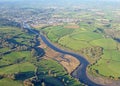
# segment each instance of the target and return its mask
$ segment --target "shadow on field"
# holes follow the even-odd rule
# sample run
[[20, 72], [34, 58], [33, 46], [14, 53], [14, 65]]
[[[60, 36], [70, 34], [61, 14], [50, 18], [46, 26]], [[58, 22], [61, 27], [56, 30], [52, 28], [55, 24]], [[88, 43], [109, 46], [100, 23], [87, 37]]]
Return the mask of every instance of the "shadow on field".
[[15, 78], [17, 79], [15, 80], [23, 80], [24, 81], [26, 79], [30, 78], [34, 76], [34, 71], [29, 71], [27, 72], [21, 72], [17, 74], [16, 74]]

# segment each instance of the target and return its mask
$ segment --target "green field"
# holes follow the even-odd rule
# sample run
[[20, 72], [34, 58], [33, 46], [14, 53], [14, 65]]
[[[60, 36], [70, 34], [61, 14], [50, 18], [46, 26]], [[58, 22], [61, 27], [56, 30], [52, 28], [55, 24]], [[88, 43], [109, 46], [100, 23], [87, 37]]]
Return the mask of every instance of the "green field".
[[30, 51], [21, 51], [17, 52], [13, 52], [9, 54], [2, 56], [3, 59], [2, 60], [11, 62], [12, 63], [16, 62], [18, 59], [29, 60], [30, 60], [31, 55]]
[[113, 76], [114, 78], [118, 78], [120, 75], [120, 69], [119, 64], [120, 66], [120, 61], [116, 61], [112, 60], [101, 59], [101, 60], [90, 68], [94, 69], [99, 71], [97, 72], [103, 76], [107, 76], [108, 77]]
[[[22, 31], [18, 28], [14, 27], [0, 27], [0, 38], [9, 39], [9, 42], [13, 42], [14, 44], [18, 44], [31, 46], [33, 44], [29, 41], [33, 41], [35, 35], [27, 33], [26, 33]], [[3, 51], [5, 50], [1, 50], [0, 48], [0, 52]], [[8, 48], [7, 46], [6, 48]]]
[[[3, 26], [5, 27], [0, 27], [0, 34], [1, 32], [0, 37], [4, 37], [3, 36], [2, 34], [6, 34], [11, 36], [13, 36], [23, 33], [21, 30], [15, 27], [9, 27]], [[16, 31], [16, 32], [15, 33], [15, 31]], [[9, 33], [10, 34], [8, 34], [8, 33]]]
[[116, 49], [117, 46], [115, 41], [113, 39], [109, 38], [101, 38], [103, 39], [94, 40], [90, 42], [92, 46], [93, 45], [94, 45], [102, 47], [105, 49]]
[[33, 34], [23, 33], [19, 35], [17, 36], [19, 37], [14, 38], [15, 41], [24, 45], [28, 45], [31, 46], [33, 44], [29, 41], [33, 41], [34, 37], [34, 35]]
[[8, 48], [0, 48], [0, 53], [5, 52], [11, 50]]
[[38, 72], [41, 74], [38, 75], [39, 79], [43, 79], [44, 77], [45, 83], [51, 84], [49, 85], [54, 86], [52, 85], [57, 86], [63, 86], [64, 83], [64, 85], [67, 84], [67, 86], [80, 86], [81, 85], [79, 81], [74, 79], [75, 78], [73, 78], [68, 74], [67, 73], [63, 67], [55, 61], [53, 60], [46, 60], [45, 59], [41, 60], [37, 65], [38, 65]]
[[76, 51], [77, 50], [81, 50], [79, 49], [91, 46], [88, 44], [89, 43], [85, 41], [81, 41], [73, 39], [68, 35], [69, 36], [65, 36], [61, 38], [60, 39], [58, 42], [60, 44], [65, 47], [69, 48]]
[[[120, 0], [58, 0], [60, 1], [54, 0], [0, 0], [0, 86], [85, 86], [93, 84], [98, 84], [107, 86], [109, 85], [120, 85], [120, 25]], [[44, 41], [46, 40], [42, 40], [42, 34], [54, 45], [59, 48], [57, 49], [48, 45], [50, 44]], [[76, 60], [77, 58], [80, 64], [76, 68]], [[83, 77], [80, 77], [85, 70], [86, 75], [83, 75]], [[59, 49], [65, 51], [61, 54]], [[75, 60], [74, 57], [72, 56], [76, 56]], [[84, 80], [86, 76], [86, 81]]]
[[60, 38], [66, 35], [67, 34], [68, 34], [72, 33], [73, 29], [66, 29], [62, 26], [54, 26], [56, 27], [52, 27], [43, 29], [47, 34], [48, 37], [51, 41], [56, 42], [60, 39], [58, 38]]
[[29, 72], [33, 71], [34, 73], [35, 68], [36, 67], [32, 64], [28, 62], [23, 63], [15, 64], [13, 65], [1, 68], [0, 69], [0, 74], [8, 74], [20, 72]]
[[[12, 27], [0, 27], [0, 37], [2, 40], [0, 41], [1, 45], [0, 46], [0, 55], [1, 53], [0, 60], [0, 77], [2, 76], [4, 77], [0, 78], [0, 86], [23, 86], [23, 84], [24, 80], [29, 79], [33, 77], [35, 77], [35, 72], [39, 73], [41, 74], [37, 75], [38, 79], [42, 81], [43, 77], [46, 85], [53, 86], [62, 86], [67, 84], [67, 86], [80, 86], [81, 84], [79, 81], [71, 77], [66, 71], [63, 66], [62, 66], [57, 62], [53, 60], [48, 60], [42, 59], [38, 61], [36, 60], [38, 59], [36, 56], [32, 55], [32, 50], [29, 50], [34, 46], [36, 41], [34, 41], [35, 36], [32, 34], [26, 33], [22, 31], [18, 28]], [[58, 29], [56, 28], [58, 27], [54, 27], [53, 30], [51, 30], [48, 32], [49, 36], [52, 31], [53, 33], [56, 29], [58, 30], [55, 32], [58, 34], [54, 34], [50, 36], [55, 36], [50, 38], [60, 38], [67, 34], [72, 33], [73, 30], [71, 28], [70, 32], [69, 29], [64, 29], [64, 28], [60, 26]], [[34, 82], [35, 86], [39, 86], [35, 83]], [[50, 75], [49, 71], [50, 69], [51, 73]], [[38, 68], [36, 72], [36, 70], [37, 66]], [[24, 74], [22, 75], [18, 76], [20, 75], [18, 74]], [[41, 86], [41, 84], [38, 85]], [[57, 41], [56, 39], [55, 41]], [[61, 33], [63, 34], [60, 34]]]
[[[20, 30], [19, 28], [15, 27], [0, 27], [0, 34], [1, 40], [0, 45], [1, 43], [0, 48], [0, 54], [5, 53], [7, 53], [0, 56], [1, 59], [0, 60], [0, 66], [5, 66], [11, 64], [17, 63], [17, 61], [23, 62], [27, 61], [31, 59], [31, 55], [30, 50], [25, 51], [27, 50], [25, 50], [26, 48], [31, 46], [32, 44], [31, 45], [30, 41], [33, 40], [34, 35], [31, 35]], [[23, 49], [24, 49], [24, 51], [20, 51]]]
[[24, 86], [22, 85], [24, 84], [19, 81], [17, 81], [9, 79], [3, 78], [5, 79], [0, 79], [0, 85], [3, 86]]
[[103, 56], [102, 55], [103, 59], [110, 60], [118, 61], [119, 63], [120, 59], [120, 51], [116, 50], [105, 50]]
[[77, 34], [70, 35], [72, 36], [70, 37], [76, 40], [87, 41], [89, 41], [102, 38], [102, 35], [97, 33], [88, 31], [89, 32], [85, 31]]
[[[5, 77], [3, 78], [1, 78], [0, 81], [0, 86], [23, 86], [23, 81], [26, 79], [33, 77], [34, 75], [35, 66], [31, 63], [30, 64], [31, 58], [31, 51], [26, 49], [31, 46], [31, 45], [30, 41], [33, 40], [34, 36], [33, 34], [31, 35], [28, 33], [26, 33], [20, 30], [19, 28], [15, 27], [0, 27], [0, 55], [1, 53], [0, 58], [1, 58], [0, 61], [0, 75]], [[16, 74], [17, 72], [17, 74], [21, 73], [26, 75], [24, 76], [23, 76], [17, 79], [20, 79], [18, 80], [12, 80], [11, 78], [13, 77], [12, 74]]]
[[[71, 50], [79, 52], [79, 51], [83, 50], [82, 53], [85, 49], [87, 54], [88, 55], [85, 55], [85, 53], [83, 54], [88, 57], [88, 61], [89, 60], [93, 61], [97, 59], [94, 58], [91, 58], [89, 59], [90, 56], [88, 56], [90, 52], [87, 51], [88, 47], [90, 50], [90, 47], [98, 46], [102, 48], [103, 48], [103, 55], [98, 58], [102, 58], [99, 60], [98, 60], [96, 64], [90, 67], [90, 68], [94, 69], [91, 71], [96, 70], [100, 71], [98, 73], [98, 74], [109, 77], [110, 76], [114, 76], [112, 77], [116, 78], [120, 77], [120, 73], [119, 69], [120, 59], [119, 43], [118, 43], [110, 37], [104, 37], [105, 33], [101, 32], [100, 33], [98, 32], [94, 32], [95, 30], [95, 28], [91, 28], [91, 27], [89, 28], [86, 24], [82, 23], [79, 25], [81, 25], [80, 28], [76, 29], [72, 29], [74, 30], [70, 33], [67, 33], [61, 36], [56, 36], [56, 34], [62, 34], [63, 32], [61, 31], [58, 33], [57, 32], [60, 27], [59, 25], [58, 28], [54, 29], [54, 27], [50, 27], [43, 29], [44, 33], [45, 31], [48, 38], [53, 42], [57, 42], [55, 41], [52, 40], [57, 40], [58, 45], [59, 44], [66, 48], [70, 49]], [[50, 33], [48, 32], [53, 31]], [[65, 27], [63, 30], [64, 31]], [[69, 29], [68, 27], [67, 30]]]
[[12, 64], [11, 63], [11, 62], [3, 60], [0, 60], [0, 66], [4, 66]]
[[114, 50], [105, 50], [103, 56], [102, 54], [102, 59], [101, 57], [100, 61], [97, 61], [99, 62], [94, 65], [90, 67], [94, 70], [98, 70], [99, 72], [98, 73], [104, 76], [110, 77], [111, 76], [115, 78], [119, 78], [120, 74], [120, 70], [119, 72], [120, 68], [119, 66], [120, 64], [120, 51]]

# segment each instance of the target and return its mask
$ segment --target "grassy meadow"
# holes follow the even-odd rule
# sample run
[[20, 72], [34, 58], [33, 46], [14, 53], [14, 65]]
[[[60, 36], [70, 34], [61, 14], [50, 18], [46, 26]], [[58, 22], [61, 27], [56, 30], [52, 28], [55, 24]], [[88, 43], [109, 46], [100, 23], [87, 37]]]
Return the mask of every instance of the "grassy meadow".
[[[96, 58], [88, 57], [88, 60], [92, 58], [93, 61], [94, 59], [96, 63], [89, 68], [93, 69], [91, 71], [97, 70], [100, 75], [109, 77], [111, 76], [115, 78], [119, 78], [120, 76], [119, 66], [120, 62], [120, 58], [119, 43], [116, 42], [113, 38], [105, 36], [105, 33], [101, 32], [102, 30], [99, 32], [95, 32], [97, 29], [96, 30], [94, 26], [92, 29], [91, 25], [89, 28], [87, 24], [82, 23], [78, 25], [80, 26], [78, 28], [74, 28], [74, 30], [70, 24], [69, 29], [68, 26], [66, 28], [66, 24], [61, 26], [54, 26], [48, 27], [42, 30], [46, 33], [46, 34], [50, 41], [51, 40], [52, 42], [56, 42], [62, 46], [69, 49], [77, 52], [84, 51], [87, 49], [91, 47], [98, 46], [102, 48], [103, 49], [102, 54], [99, 58], [101, 59], [99, 60], [98, 58], [97, 63], [95, 59]], [[87, 55], [83, 54], [87, 57], [88, 53]], [[88, 52], [87, 50], [86, 52]], [[71, 26], [71, 29], [70, 27]], [[104, 29], [103, 30], [104, 32]], [[63, 34], [65, 35], [62, 35]]]
[[3, 86], [24, 86], [21, 82], [9, 79], [5, 78], [4, 79], [0, 79], [0, 85]]
[[79, 81], [77, 80], [76, 80], [69, 75], [63, 67], [62, 65], [58, 64], [59, 63], [53, 60], [49, 59], [45, 60], [47, 59], [45, 59], [41, 60], [41, 61], [37, 63], [38, 67], [38, 77], [39, 79], [43, 79], [44, 77], [45, 83], [47, 83], [52, 86], [61, 86], [65, 85], [70, 86], [80, 86], [81, 85]]
[[[35, 53], [36, 52], [29, 49], [34, 48], [35, 42], [36, 41], [33, 41], [35, 37], [34, 34], [31, 34], [24, 32], [18, 28], [14, 27], [0, 27], [0, 37], [1, 39], [0, 44], [1, 42], [0, 49], [0, 55], [1, 53], [0, 60], [0, 86], [24, 86], [24, 81], [28, 79], [28, 80], [34, 77], [36, 77], [35, 74], [36, 72], [39, 82], [39, 86], [42, 86], [41, 82], [44, 80], [45, 84], [51, 86], [61, 86], [65, 85], [70, 86], [80, 86], [81, 84], [79, 81], [71, 77], [67, 72], [62, 65], [60, 65], [57, 61], [50, 59], [41, 59], [38, 61], [36, 56], [31, 54]], [[58, 39], [67, 34], [72, 33], [73, 30], [71, 28], [70, 32], [69, 29], [63, 30], [62, 32], [63, 27], [59, 27], [59, 29], [58, 30], [56, 26], [54, 29], [55, 30], [50, 30], [48, 34], [51, 35], [51, 39], [55, 38]], [[56, 33], [58, 34], [49, 34], [54, 31], [57, 30]], [[33, 83], [36, 86], [38, 86], [37, 81]], [[56, 41], [58, 40], [54, 40], [52, 41]], [[59, 34], [61, 35], [56, 35]], [[23, 75], [18, 75], [21, 74]], [[37, 71], [36, 69], [37, 67]], [[62, 30], [59, 30], [60, 29]], [[63, 34], [60, 34], [61, 33]]]

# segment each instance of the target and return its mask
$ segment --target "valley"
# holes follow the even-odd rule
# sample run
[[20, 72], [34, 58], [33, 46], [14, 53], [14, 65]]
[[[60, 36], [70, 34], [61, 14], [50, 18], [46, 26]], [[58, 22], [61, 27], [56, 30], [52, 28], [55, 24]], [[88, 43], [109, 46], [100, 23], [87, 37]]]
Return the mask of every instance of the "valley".
[[53, 0], [54, 1], [44, 0], [38, 0], [34, 1], [30, 0], [25, 0], [27, 1], [21, 0], [22, 1], [17, 0], [11, 1], [8, 0], [4, 1], [0, 1], [0, 86], [120, 86], [120, 36], [120, 2], [116, 0], [116, 1], [93, 0], [93, 1], [89, 0], [81, 1], [77, 0], [73, 1], [63, 0], [59, 1]]

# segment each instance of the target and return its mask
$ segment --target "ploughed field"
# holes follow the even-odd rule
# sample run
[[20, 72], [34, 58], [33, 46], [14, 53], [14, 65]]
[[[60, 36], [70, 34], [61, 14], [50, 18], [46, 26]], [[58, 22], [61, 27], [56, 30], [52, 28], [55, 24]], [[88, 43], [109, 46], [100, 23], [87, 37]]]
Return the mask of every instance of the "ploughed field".
[[71, 50], [82, 55], [91, 63], [89, 67], [88, 66], [88, 70], [91, 74], [104, 76], [107, 77], [114, 79], [119, 79], [120, 77], [120, 66], [119, 68], [120, 62], [120, 43], [114, 39], [115, 38], [111, 36], [110, 33], [106, 32], [107, 29], [109, 32], [109, 29], [105, 28], [97, 28], [95, 25], [94, 27], [90, 25], [91, 26], [86, 26], [82, 23], [80, 24], [76, 24], [76, 28], [69, 24], [67, 25], [66, 23], [65, 25], [53, 26], [47, 27], [41, 30], [46, 34], [46, 35], [51, 42], [59, 44], [62, 48]]

